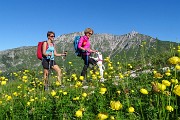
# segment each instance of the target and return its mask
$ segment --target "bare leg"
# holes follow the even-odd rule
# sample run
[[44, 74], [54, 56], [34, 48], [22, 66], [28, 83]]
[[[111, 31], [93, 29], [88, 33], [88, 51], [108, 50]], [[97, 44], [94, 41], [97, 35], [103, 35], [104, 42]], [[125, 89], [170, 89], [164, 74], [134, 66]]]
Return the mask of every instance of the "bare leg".
[[48, 85], [48, 76], [49, 72], [48, 74], [49, 71], [46, 69], [44, 69], [44, 86], [47, 87]]
[[52, 66], [52, 67], [57, 73], [57, 77], [58, 75], [57, 79], [61, 85], [61, 83], [62, 75], [60, 67], [57, 65]]

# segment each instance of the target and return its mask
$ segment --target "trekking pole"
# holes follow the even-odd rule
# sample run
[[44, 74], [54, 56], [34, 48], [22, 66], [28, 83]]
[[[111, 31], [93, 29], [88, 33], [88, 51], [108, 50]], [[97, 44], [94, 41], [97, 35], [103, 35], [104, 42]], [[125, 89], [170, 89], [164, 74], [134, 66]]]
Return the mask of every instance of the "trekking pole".
[[47, 86], [47, 90], [48, 90], [50, 85], [48, 84], [50, 84], [49, 80], [50, 82], [49, 78], [51, 73], [51, 55], [50, 57], [49, 64], [48, 73]]
[[[62, 55], [63, 65], [63, 72], [65, 68], [64, 65], [65, 57], [63, 56]], [[64, 52], [64, 47], [65, 49], [64, 41], [63, 43], [63, 54]]]
[[[87, 56], [86, 60], [88, 66], [88, 58], [87, 51], [85, 51], [86, 53], [86, 58]], [[87, 79], [87, 69], [86, 72], [85, 79]]]

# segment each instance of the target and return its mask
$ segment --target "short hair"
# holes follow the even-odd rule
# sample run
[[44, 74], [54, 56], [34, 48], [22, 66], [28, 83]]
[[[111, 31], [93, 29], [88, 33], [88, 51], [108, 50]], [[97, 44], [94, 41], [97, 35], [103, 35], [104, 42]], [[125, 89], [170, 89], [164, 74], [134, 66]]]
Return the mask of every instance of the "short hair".
[[93, 35], [94, 31], [90, 28], [86, 28], [84, 31], [85, 36], [86, 34], [92, 32]]
[[55, 33], [52, 31], [48, 31], [47, 33], [47, 37], [51, 35], [52, 33], [55, 37]]

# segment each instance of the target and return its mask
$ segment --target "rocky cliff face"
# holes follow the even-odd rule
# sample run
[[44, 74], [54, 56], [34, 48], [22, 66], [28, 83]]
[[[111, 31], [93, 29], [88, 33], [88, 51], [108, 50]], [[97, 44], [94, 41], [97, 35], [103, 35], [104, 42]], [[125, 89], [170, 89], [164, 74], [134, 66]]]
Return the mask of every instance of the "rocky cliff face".
[[[121, 52], [123, 50], [128, 50], [131, 48], [135, 47], [139, 47], [139, 45], [141, 45], [143, 40], [148, 41], [148, 44], [151, 44], [155, 42], [156, 40], [153, 38], [152, 37], [140, 34], [138, 32], [132, 31], [133, 32], [124, 35], [120, 35], [102, 34], [95, 34], [91, 37], [90, 42], [91, 40], [91, 48], [103, 52], [108, 52], [110, 56], [117, 52]], [[78, 32], [80, 33], [75, 33], [63, 35], [56, 38], [56, 42], [55, 43], [60, 46], [62, 51], [66, 49], [66, 50], [71, 51], [73, 51], [73, 41], [75, 36], [79, 35], [83, 35], [83, 32]]]

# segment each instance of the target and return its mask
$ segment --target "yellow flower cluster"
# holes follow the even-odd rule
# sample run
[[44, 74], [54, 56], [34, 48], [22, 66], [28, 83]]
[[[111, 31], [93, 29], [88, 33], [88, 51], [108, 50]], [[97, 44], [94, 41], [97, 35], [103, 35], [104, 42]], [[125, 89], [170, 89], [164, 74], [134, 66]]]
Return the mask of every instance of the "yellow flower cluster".
[[107, 56], [104, 60], [104, 61], [109, 63], [110, 62], [110, 58], [108, 57]]
[[2, 85], [6, 85], [6, 84], [8, 80], [8, 79], [3, 76], [1, 77], [0, 78], [0, 84]]
[[73, 80], [74, 78], [75, 82], [77, 79], [77, 75], [76, 74], [72, 74], [71, 76]]

